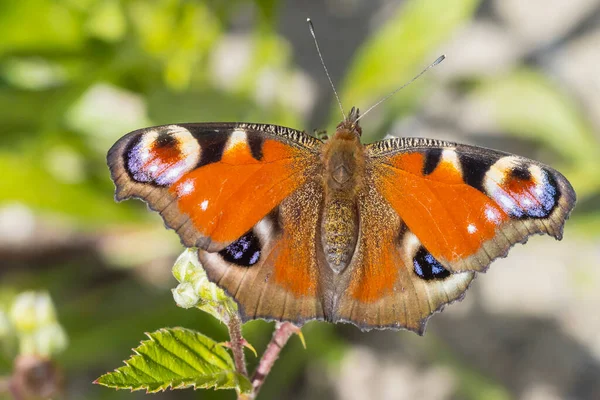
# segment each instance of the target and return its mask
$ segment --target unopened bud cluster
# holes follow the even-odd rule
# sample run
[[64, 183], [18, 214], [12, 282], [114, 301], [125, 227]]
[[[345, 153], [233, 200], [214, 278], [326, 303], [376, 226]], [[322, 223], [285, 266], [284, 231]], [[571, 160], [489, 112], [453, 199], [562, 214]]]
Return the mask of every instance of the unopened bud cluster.
[[178, 286], [172, 290], [173, 296], [177, 305], [183, 308], [189, 308], [196, 307], [212, 315], [223, 322], [228, 323], [232, 315], [237, 314], [237, 304], [221, 289], [209, 280], [204, 270], [197, 257], [197, 251], [194, 249], [186, 249], [177, 259], [172, 269], [173, 276], [179, 281]]
[[19, 343], [19, 355], [36, 355], [48, 357], [65, 349], [68, 341], [66, 333], [57, 320], [54, 306], [48, 293], [28, 291], [16, 296], [8, 313], [0, 312], [0, 339], [15, 334]]

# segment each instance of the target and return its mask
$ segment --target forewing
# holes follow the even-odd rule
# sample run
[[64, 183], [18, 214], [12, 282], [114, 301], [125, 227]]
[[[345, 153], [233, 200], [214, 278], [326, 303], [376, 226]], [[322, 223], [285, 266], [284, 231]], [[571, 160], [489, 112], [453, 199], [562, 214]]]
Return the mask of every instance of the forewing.
[[280, 126], [238, 123], [205, 123], [158, 126], [134, 131], [121, 138], [109, 151], [107, 159], [116, 188], [116, 200], [134, 197], [144, 200], [150, 208], [159, 212], [168, 227], [176, 230], [185, 246], [218, 251], [244, 235], [283, 200], [306, 182], [319, 166], [318, 152], [321, 142], [301, 132]]
[[374, 181], [376, 188], [431, 255], [450, 271], [484, 271], [495, 258], [505, 256], [512, 245], [518, 242], [524, 242], [532, 234], [548, 234], [561, 240], [564, 223], [575, 204], [575, 192], [567, 179], [556, 170], [532, 160], [502, 152], [476, 147], [426, 139], [402, 138], [379, 142], [367, 146], [370, 174], [376, 177]]

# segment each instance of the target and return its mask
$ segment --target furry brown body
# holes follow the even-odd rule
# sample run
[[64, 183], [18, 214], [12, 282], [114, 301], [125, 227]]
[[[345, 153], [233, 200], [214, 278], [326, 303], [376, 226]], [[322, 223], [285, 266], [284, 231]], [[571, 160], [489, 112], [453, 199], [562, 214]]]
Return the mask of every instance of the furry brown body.
[[323, 186], [325, 190], [325, 202], [321, 227], [321, 233], [323, 250], [330, 268], [337, 273], [342, 272], [348, 265], [355, 250], [359, 231], [359, 217], [356, 197], [362, 186], [365, 172], [365, 160], [364, 147], [360, 142], [359, 132], [351, 127], [338, 129], [333, 137], [323, 145], [321, 158], [324, 168]]

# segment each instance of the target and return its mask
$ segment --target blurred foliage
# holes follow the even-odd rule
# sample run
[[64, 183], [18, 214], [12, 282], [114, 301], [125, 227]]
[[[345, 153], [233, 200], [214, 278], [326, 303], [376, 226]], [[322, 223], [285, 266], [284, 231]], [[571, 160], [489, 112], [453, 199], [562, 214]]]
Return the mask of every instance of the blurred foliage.
[[[153, 234], [161, 222], [138, 202], [115, 205], [105, 160], [106, 151], [119, 137], [131, 130], [155, 124], [203, 121], [243, 121], [266, 122], [302, 129], [311, 110], [299, 96], [289, 96], [306, 81], [294, 61], [291, 46], [277, 31], [279, 1], [275, 0], [198, 1], [176, 0], [2, 0], [0, 8], [0, 205], [25, 204], [36, 216], [68, 224], [69, 228], [92, 237], [95, 247], [66, 261], [47, 259], [39, 266], [25, 265], [1, 277], [0, 298], [6, 298], [25, 288], [47, 289], [57, 302], [58, 314], [70, 337], [69, 348], [59, 358], [68, 375], [86, 399], [133, 398], [129, 395], [86, 385], [121, 359], [138, 343], [141, 332], [177, 325], [194, 328], [217, 340], [226, 340], [226, 330], [202, 313], [177, 309], [168, 290], [173, 282], [152, 283], [143, 268], [131, 249], [151, 258], [169, 257], [168, 265], [179, 250], [172, 232]], [[465, 95], [483, 99], [507, 133], [528, 139], [557, 155], [556, 165], [572, 180], [584, 211], [575, 213], [575, 223], [586, 233], [600, 234], [600, 214], [597, 207], [584, 207], [600, 198], [599, 145], [580, 106], [542, 71], [532, 67], [508, 72], [505, 76], [475, 77], [459, 84]], [[340, 93], [344, 105], [369, 105], [402, 84], [437, 57], [440, 45], [471, 19], [480, 2], [476, 0], [412, 0], [406, 2], [363, 42], [350, 65]], [[333, 325], [312, 322], [304, 328], [308, 346], [306, 351], [295, 340], [287, 347], [262, 392], [269, 399], [291, 384], [308, 365], [333, 364], [340, 359], [346, 346]], [[411, 115], [419, 106], [419, 102], [437, 83], [430, 76], [405, 89], [364, 120], [367, 141], [379, 139], [399, 116]], [[503, 389], [459, 364], [449, 352], [446, 361], [459, 369], [465, 398], [505, 398]], [[245, 337], [261, 351], [269, 340], [272, 325], [258, 320], [245, 326]], [[243, 31], [230, 29], [241, 14], [248, 25]], [[9, 357], [1, 355], [0, 369], [6, 373], [12, 364]], [[228, 394], [207, 392], [203, 398], [221, 398]], [[340, 120], [338, 110], [332, 108], [331, 125]], [[115, 249], [123, 252], [123, 257], [114, 257]]]

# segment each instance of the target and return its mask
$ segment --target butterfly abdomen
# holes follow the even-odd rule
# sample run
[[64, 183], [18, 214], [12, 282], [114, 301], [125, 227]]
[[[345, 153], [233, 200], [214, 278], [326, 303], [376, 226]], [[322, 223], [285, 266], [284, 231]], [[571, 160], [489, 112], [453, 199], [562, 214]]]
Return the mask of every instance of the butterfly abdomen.
[[329, 267], [336, 273], [341, 273], [350, 263], [356, 247], [359, 229], [359, 221], [356, 195], [362, 184], [365, 166], [364, 151], [358, 136], [351, 132], [345, 131], [339, 132], [323, 146], [322, 158], [325, 168], [324, 180], [325, 198], [321, 226], [321, 236], [324, 253]]
[[342, 199], [330, 199], [325, 205], [323, 218], [321, 228], [321, 233], [323, 248], [328, 263], [335, 273], [339, 273], [345, 269], [349, 263], [356, 247], [358, 227], [358, 218], [356, 205], [354, 202]]

